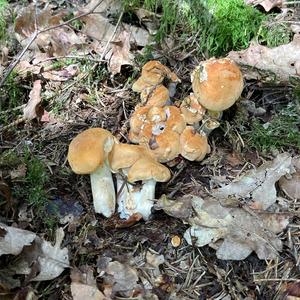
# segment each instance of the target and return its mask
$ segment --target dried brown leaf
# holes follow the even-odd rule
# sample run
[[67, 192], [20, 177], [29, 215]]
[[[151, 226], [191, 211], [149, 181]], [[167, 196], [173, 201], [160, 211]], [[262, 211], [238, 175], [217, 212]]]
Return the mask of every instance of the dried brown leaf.
[[186, 231], [184, 236], [189, 244], [194, 244], [200, 247], [213, 243], [213, 247], [218, 249], [216, 253], [219, 259], [241, 260], [244, 259], [254, 251], [260, 259], [268, 259], [275, 258], [282, 249], [282, 242], [277, 237], [275, 233], [285, 228], [288, 224], [288, 216], [283, 214], [260, 214], [251, 213], [241, 208], [231, 208], [223, 207], [218, 200], [212, 198], [208, 198], [204, 200], [194, 196], [193, 203], [193, 207], [198, 215], [188, 221], [193, 226]]
[[240, 179], [216, 190], [212, 191], [213, 196], [218, 199], [236, 198], [243, 201], [248, 199], [249, 203], [253, 201], [258, 208], [266, 209], [276, 201], [277, 195], [275, 184], [282, 176], [290, 172], [291, 164], [291, 157], [287, 152], [279, 155], [272, 161], [265, 163], [256, 170], [250, 170]]
[[36, 237], [36, 234], [30, 231], [19, 229], [14, 227], [8, 226], [2, 223], [0, 223], [0, 256], [4, 254], [11, 254], [16, 255], [20, 254], [23, 249], [25, 245], [30, 245]]
[[98, 287], [97, 289], [96, 281], [93, 275], [93, 269], [90, 267], [85, 267], [84, 270], [75, 269], [75, 268], [71, 271], [71, 275], [70, 275], [72, 280], [71, 287], [71, 291], [73, 299], [76, 300], [88, 299], [95, 300], [109, 300], [109, 298], [105, 297], [103, 293], [99, 291]]
[[38, 115], [37, 116], [39, 106], [41, 101], [41, 80], [37, 80], [33, 83], [33, 87], [29, 95], [29, 100], [23, 110], [23, 117], [27, 120], [31, 120], [35, 119]]
[[298, 171], [293, 174], [292, 174], [290, 178], [288, 178], [284, 176], [279, 180], [279, 186], [280, 188], [289, 198], [294, 199], [300, 199], [300, 172]]
[[19, 178], [27, 176], [26, 175], [26, 173], [27, 169], [25, 164], [22, 164], [20, 165], [15, 169], [11, 171], [10, 170], [10, 175], [11, 179]]
[[14, 268], [17, 274], [22, 274], [29, 275], [31, 281], [37, 281], [50, 280], [55, 278], [61, 274], [65, 268], [69, 267], [69, 263], [68, 248], [60, 248], [64, 237], [64, 232], [62, 228], [59, 228], [56, 232], [56, 241], [54, 246], [49, 242], [41, 239], [37, 237], [31, 247], [25, 247], [20, 260]]
[[276, 7], [281, 8], [283, 3], [283, 0], [245, 0], [245, 3], [248, 5], [256, 6], [258, 5], [262, 6], [265, 10], [267, 12], [269, 12], [271, 9]]
[[246, 68], [243, 72], [246, 79], [255, 79], [265, 81], [270, 81], [289, 82], [291, 76], [299, 79], [300, 73], [300, 35], [295, 34], [292, 42], [273, 48], [269, 48], [253, 42], [247, 49], [239, 51], [231, 51], [227, 56]]
[[163, 209], [165, 213], [166, 213], [171, 216], [177, 218], [184, 220], [186, 220], [192, 217], [193, 211], [192, 203], [192, 199], [191, 195], [186, 195], [181, 198], [177, 200], [171, 200], [166, 197], [166, 195], [162, 195], [154, 206], [155, 210], [159, 210]]
[[118, 220], [118, 221], [115, 226], [117, 228], [126, 228], [130, 227], [134, 225], [141, 220], [143, 216], [139, 213], [134, 213], [126, 220]]
[[[63, 22], [63, 18], [67, 12], [66, 11], [62, 11], [54, 15], [49, 7], [36, 13], [36, 8], [33, 4], [29, 6], [20, 11], [20, 12], [16, 19], [15, 26], [15, 32], [18, 40], [25, 48], [35, 31], [35, 22], [37, 25], [37, 29], [40, 30], [48, 28], [55, 25], [58, 25]], [[75, 46], [84, 44], [85, 40], [77, 35], [69, 26], [62, 26], [39, 34], [29, 48], [39, 52], [42, 50], [50, 56], [56, 56], [67, 55]]]
[[133, 56], [130, 52], [130, 35], [128, 32], [124, 31], [120, 33], [118, 37], [118, 41], [113, 43], [111, 54], [109, 61], [109, 68], [110, 72], [114, 75], [118, 73], [120, 73], [122, 64], [123, 65], [133, 65]]
[[74, 65], [70, 65], [63, 69], [58, 71], [57, 70], [53, 70], [45, 72], [42, 73], [42, 76], [46, 79], [56, 81], [66, 81], [75, 76], [78, 72], [78, 66], [73, 64]]
[[29, 73], [30, 74], [39, 74], [42, 68], [42, 67], [37, 65], [35, 66], [29, 62], [25, 60], [23, 60], [18, 63], [15, 69], [18, 74], [19, 74], [23, 77], [27, 77]]
[[123, 264], [117, 261], [113, 261], [108, 263], [106, 270], [106, 274], [107, 274], [104, 278], [106, 283], [112, 287], [112, 293], [118, 293], [126, 297], [132, 297], [135, 290], [138, 286], [137, 282], [138, 282], [139, 278], [136, 270], [131, 267], [125, 263]]

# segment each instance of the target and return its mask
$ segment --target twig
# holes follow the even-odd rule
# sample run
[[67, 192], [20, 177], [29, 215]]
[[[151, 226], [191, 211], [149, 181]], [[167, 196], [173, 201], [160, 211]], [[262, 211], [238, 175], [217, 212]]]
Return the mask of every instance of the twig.
[[19, 62], [25, 53], [32, 44], [36, 38], [38, 34], [38, 31], [35, 31], [30, 40], [26, 46], [22, 51], [15, 61], [9, 66], [8, 70], [5, 75], [0, 82], [0, 87], [2, 87], [2, 86], [9, 76], [13, 70]]
[[112, 34], [110, 38], [107, 42], [100, 58], [100, 60], [103, 60], [104, 58], [108, 47], [115, 35], [119, 26], [124, 13], [124, 11], [123, 9], [120, 15], [116, 25]]
[[[51, 26], [47, 28], [40, 30], [38, 30], [36, 26], [35, 31], [30, 39], [30, 40], [26, 46], [22, 51], [15, 61], [9, 66], [8, 70], [5, 75], [0, 82], [0, 86], [1, 88], [13, 70], [19, 62], [24, 55], [25, 53], [32, 44], [39, 34], [61, 27], [62, 27], [71, 23], [76, 20], [93, 13], [95, 10], [104, 0], [100, 0], [94, 7], [87, 12], [73, 18], [67, 21], [57, 25]], [[124, 13], [120, 14], [123, 15], [123, 14]]]
[[45, 62], [54, 60], [63, 59], [78, 59], [87, 60], [95, 62], [105, 62], [105, 60], [103, 60], [92, 58], [85, 56], [65, 55], [67, 56], [64, 56], [50, 57], [33, 64], [33, 66], [35, 66]]

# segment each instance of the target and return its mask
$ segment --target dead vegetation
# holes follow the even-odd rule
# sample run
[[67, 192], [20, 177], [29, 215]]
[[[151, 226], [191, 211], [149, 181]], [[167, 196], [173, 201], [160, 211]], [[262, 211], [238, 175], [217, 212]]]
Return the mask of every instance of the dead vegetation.
[[[189, 161], [180, 156], [167, 164], [172, 176], [168, 182], [157, 184], [153, 213], [148, 221], [142, 221], [136, 214], [127, 220], [120, 219], [118, 213], [109, 218], [96, 214], [92, 205], [92, 196], [89, 178], [72, 172], [67, 161], [68, 146], [75, 136], [88, 128], [99, 127], [109, 130], [122, 142], [129, 143], [129, 119], [140, 100], [139, 95], [131, 90], [133, 82], [139, 77], [141, 68], [150, 59], [157, 59], [169, 67], [181, 80], [172, 99], [177, 106], [192, 91], [190, 73], [211, 51], [204, 52], [197, 46], [201, 33], [184, 38], [185, 25], [178, 21], [167, 39], [162, 33], [160, 43], [153, 35], [168, 29], [166, 12], [169, 1], [157, 1], [157, 11], [143, 3], [131, 3], [121, 6], [119, 1], [78, 1], [47, 4], [41, 1], [36, 4], [12, 2], [4, 12], [6, 23], [0, 25], [7, 34], [1, 35], [0, 156], [0, 299], [254, 299], [299, 299], [299, 266], [299, 152], [300, 144], [299, 95], [299, 33], [295, 28], [300, 5], [278, 2], [273, 9], [265, 0], [261, 5], [266, 10], [275, 10], [274, 22], [282, 21], [293, 26], [294, 36], [284, 45], [269, 49], [267, 43], [230, 53], [240, 63], [246, 80], [241, 100], [223, 114], [220, 126], [209, 135], [210, 153], [202, 162]], [[249, 50], [258, 55], [248, 57]], [[283, 58], [281, 49], [288, 49]]]

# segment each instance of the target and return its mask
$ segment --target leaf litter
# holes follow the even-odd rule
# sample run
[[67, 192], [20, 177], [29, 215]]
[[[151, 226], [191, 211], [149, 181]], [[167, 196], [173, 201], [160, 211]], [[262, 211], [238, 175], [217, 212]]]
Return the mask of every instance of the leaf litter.
[[300, 73], [300, 34], [295, 34], [292, 41], [290, 43], [271, 48], [261, 45], [253, 41], [247, 49], [239, 51], [233, 51], [229, 52], [228, 57], [234, 60], [240, 65], [246, 67], [243, 73], [246, 79], [254, 79], [265, 82], [277, 82], [288, 83], [292, 78], [299, 79]]
[[203, 198], [192, 195], [187, 195], [175, 202], [162, 197], [156, 205], [156, 209], [162, 209], [167, 213], [174, 217], [182, 218], [184, 222], [192, 226], [185, 232], [184, 237], [189, 244], [201, 247], [208, 245], [217, 250], [216, 254], [219, 259], [230, 260], [242, 260], [249, 256], [254, 250], [259, 259], [273, 259], [277, 257], [282, 250], [282, 242], [276, 235], [286, 228], [289, 223], [290, 215], [284, 212], [280, 213], [269, 210], [277, 199], [277, 195], [275, 184], [282, 176], [290, 172], [292, 159], [289, 154], [283, 153], [278, 155], [273, 161], [267, 162], [255, 170], [250, 170], [243, 176], [236, 181], [228, 184], [225, 186], [212, 191], [210, 196]]
[[64, 237], [64, 230], [61, 228], [56, 231], [56, 242], [54, 246], [49, 242], [39, 237], [34, 233], [30, 231], [12, 227], [1, 223], [0, 226], [1, 235], [0, 240], [0, 255], [8, 255], [6, 254], [18, 255], [18, 259], [16, 263], [9, 268], [17, 274], [23, 274], [28, 275], [28, 280], [35, 281], [52, 280], [61, 274], [65, 268], [69, 267], [69, 257], [67, 248], [61, 248], [61, 244]]
[[[229, 259], [237, 254], [242, 259], [255, 250], [259, 258], [276, 257], [282, 248], [282, 241], [276, 236], [286, 227], [289, 218], [287, 214], [278, 212], [278, 207], [273, 204], [274, 209], [262, 208], [268, 205], [263, 201], [256, 201], [252, 191], [242, 191], [219, 198], [213, 194], [216, 190], [212, 192], [213, 197], [199, 197], [188, 195], [175, 202], [162, 197], [156, 205], [157, 210], [163, 208], [166, 213], [184, 221], [185, 225], [178, 230], [190, 226], [184, 236], [193, 245], [201, 247], [204, 242], [216, 250], [218, 258]], [[188, 256], [189, 259], [180, 261], [180, 255], [185, 252], [186, 243], [174, 252], [162, 248], [169, 236], [164, 227], [155, 233], [150, 220], [146, 233], [140, 234], [135, 224], [139, 219], [139, 215], [119, 226], [119, 220], [112, 223], [126, 232], [127, 228], [141, 235], [134, 239], [136, 246], [142, 249], [154, 243], [157, 251], [147, 251], [138, 255], [136, 249], [130, 254], [135, 261], [115, 257], [109, 258], [103, 269], [99, 268], [97, 276], [92, 268], [78, 268], [71, 271], [71, 293], [74, 299], [109, 299], [131, 295], [137, 299], [192, 299], [196, 293], [191, 292], [190, 297], [183, 297], [183, 293], [177, 298], [175, 290], [179, 291], [188, 287], [192, 289], [191, 280], [194, 266], [198, 263], [197, 257]], [[43, 83], [45, 90], [56, 81], [68, 81], [79, 74], [69, 74], [66, 67], [52, 69], [52, 58], [77, 54], [79, 59], [83, 56], [100, 61], [103, 54], [108, 63], [109, 70], [114, 76], [120, 72], [122, 65], [133, 65], [133, 45], [143, 47], [149, 43], [149, 39], [156, 30], [155, 17], [147, 11], [139, 12], [139, 19], [147, 29], [123, 23], [116, 27], [116, 16], [121, 13], [120, 1], [102, 1], [95, 13], [84, 16], [82, 30], [76, 31], [70, 26], [63, 26], [41, 34], [19, 64], [17, 71], [24, 73], [24, 77], [33, 74], [43, 78]], [[31, 246], [25, 246], [20, 256], [22, 262], [18, 266], [18, 273], [27, 274], [25, 281], [46, 280], [61, 273], [70, 264], [65, 258], [66, 250], [58, 241], [54, 247], [50, 242], [34, 240]], [[195, 272], [195, 289], [202, 291], [203, 287], [198, 288], [197, 283], [205, 285], [210, 283], [200, 280], [204, 271], [209, 277], [217, 275], [218, 280], [224, 285], [222, 276], [231, 278], [221, 266], [214, 266], [214, 272], [210, 262], [203, 261], [197, 266]], [[37, 23], [40, 31], [50, 26], [64, 23], [65, 10], [58, 13], [51, 10], [51, 5], [44, 11], [40, 11]], [[35, 32], [33, 8], [29, 8], [27, 21], [24, 17], [18, 30], [19, 40], [24, 47]], [[273, 196], [274, 189], [273, 178], [263, 190], [260, 185], [266, 178], [249, 174], [255, 196], [263, 194], [268, 186], [272, 192], [272, 196], [268, 198], [268, 203], [279, 199]], [[97, 250], [110, 243], [115, 249], [115, 240], [110, 237], [116, 232], [108, 232], [106, 222], [98, 221], [104, 228], [104, 237], [97, 236], [86, 239], [85, 243], [96, 243], [93, 238], [100, 243]], [[85, 256], [94, 255], [94, 249], [82, 246], [74, 238], [76, 250]], [[83, 221], [77, 220], [68, 226], [69, 234], [77, 236], [78, 223]], [[80, 126], [91, 120], [80, 111], [79, 121], [75, 126]], [[61, 132], [52, 134], [51, 138], [57, 142], [57, 134], [64, 138], [70, 133], [61, 127]], [[76, 15], [86, 12], [98, 1], [91, 1], [90, 5], [79, 8]], [[35, 95], [37, 105], [31, 105], [31, 115], [38, 114], [36, 109], [40, 103]], [[63, 163], [59, 153], [54, 150], [52, 159]], [[220, 298], [229, 299], [228, 290], [221, 293], [217, 292]], [[93, 127], [102, 118], [98, 116], [92, 120]], [[50, 248], [48, 252], [41, 246], [45, 242]], [[266, 170], [269, 178], [277, 172]], [[255, 64], [257, 71], [260, 77], [260, 64]], [[44, 268], [49, 267], [53, 270], [48, 275]], [[129, 251], [120, 245], [120, 253]], [[187, 247], [188, 251], [194, 254], [197, 250]], [[294, 68], [289, 68], [287, 72], [294, 74]], [[88, 198], [83, 182], [83, 194]], [[118, 240], [124, 243], [122, 232]], [[185, 275], [187, 280], [183, 283], [179, 282]], [[171, 269], [178, 261], [178, 269]], [[91, 226], [95, 220], [89, 221], [87, 226]], [[124, 115], [128, 108], [125, 101]], [[172, 279], [168, 278], [169, 273], [174, 274]], [[102, 111], [106, 112], [106, 102]], [[228, 289], [232, 287], [229, 279]], [[102, 98], [102, 86], [99, 90]], [[81, 109], [81, 102], [76, 106]], [[112, 101], [120, 100], [112, 97]], [[97, 38], [98, 33], [103, 39]], [[51, 256], [52, 251], [57, 257]], [[73, 105], [70, 99], [67, 103]], [[247, 186], [246, 180], [242, 186]], [[71, 109], [68, 105], [68, 114]], [[161, 254], [165, 251], [167, 256]], [[34, 88], [32, 93], [38, 89]]]

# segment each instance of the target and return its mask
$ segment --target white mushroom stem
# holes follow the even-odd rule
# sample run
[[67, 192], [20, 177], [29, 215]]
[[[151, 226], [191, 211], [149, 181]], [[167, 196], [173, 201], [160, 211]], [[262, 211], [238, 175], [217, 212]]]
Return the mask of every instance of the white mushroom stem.
[[97, 168], [94, 173], [90, 174], [91, 184], [93, 199], [94, 208], [96, 213], [102, 214], [106, 217], [110, 217], [114, 213], [115, 209], [116, 199], [114, 185], [111, 172], [105, 161], [102, 166]]
[[151, 213], [151, 209], [153, 206], [153, 200], [155, 196], [155, 189], [156, 181], [150, 180], [143, 181], [141, 187], [138, 187], [129, 183], [124, 182], [124, 179], [119, 175], [117, 175], [117, 192], [118, 196], [117, 200], [118, 204], [118, 211], [120, 214], [120, 218], [124, 219], [128, 219], [132, 215], [135, 213], [140, 213], [143, 217], [144, 220], [148, 220]]

